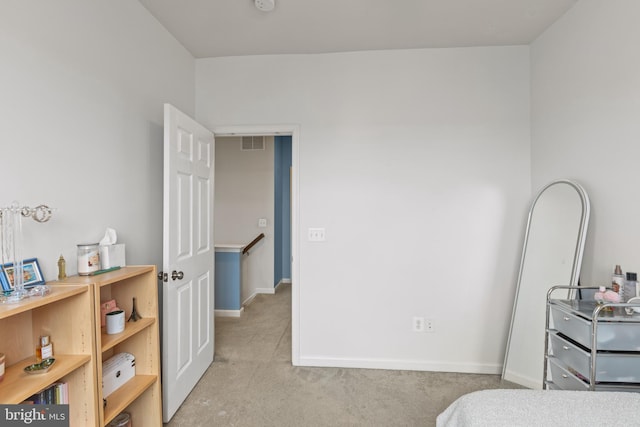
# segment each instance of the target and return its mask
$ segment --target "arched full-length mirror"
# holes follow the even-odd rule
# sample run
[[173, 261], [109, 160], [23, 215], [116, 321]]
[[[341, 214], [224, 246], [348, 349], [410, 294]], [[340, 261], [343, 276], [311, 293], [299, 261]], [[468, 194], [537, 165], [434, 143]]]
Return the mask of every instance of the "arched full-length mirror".
[[566, 180], [557, 180], [542, 188], [534, 199], [529, 212], [519, 272], [510, 330], [503, 368], [502, 378], [529, 388], [539, 389], [543, 388], [545, 320], [546, 312], [546, 293], [554, 285], [577, 285], [579, 276], [590, 211], [589, 199], [583, 188], [574, 182]]

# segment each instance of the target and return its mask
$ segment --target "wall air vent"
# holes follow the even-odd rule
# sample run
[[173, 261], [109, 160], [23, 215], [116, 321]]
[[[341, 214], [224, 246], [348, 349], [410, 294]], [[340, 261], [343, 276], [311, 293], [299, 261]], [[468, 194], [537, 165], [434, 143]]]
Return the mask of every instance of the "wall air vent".
[[242, 138], [241, 151], [258, 150], [264, 150], [265, 148], [264, 136], [243, 136]]

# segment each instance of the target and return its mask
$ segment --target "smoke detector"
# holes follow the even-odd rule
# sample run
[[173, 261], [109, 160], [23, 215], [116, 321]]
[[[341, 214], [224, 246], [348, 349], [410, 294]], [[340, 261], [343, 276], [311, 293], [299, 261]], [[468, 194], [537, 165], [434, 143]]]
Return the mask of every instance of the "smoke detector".
[[255, 5], [257, 9], [264, 12], [268, 12], [273, 10], [275, 6], [275, 0], [255, 0]]

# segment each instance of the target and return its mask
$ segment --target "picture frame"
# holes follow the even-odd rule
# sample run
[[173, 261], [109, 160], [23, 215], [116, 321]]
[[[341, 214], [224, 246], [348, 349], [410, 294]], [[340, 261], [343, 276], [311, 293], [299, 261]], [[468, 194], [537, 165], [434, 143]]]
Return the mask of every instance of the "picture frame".
[[[45, 284], [41, 268], [36, 258], [32, 258], [26, 259], [22, 262], [23, 269], [24, 287], [28, 288], [39, 285]], [[0, 281], [2, 288], [5, 292], [14, 290], [14, 282], [13, 277], [14, 263], [8, 263], [1, 266], [0, 271]]]

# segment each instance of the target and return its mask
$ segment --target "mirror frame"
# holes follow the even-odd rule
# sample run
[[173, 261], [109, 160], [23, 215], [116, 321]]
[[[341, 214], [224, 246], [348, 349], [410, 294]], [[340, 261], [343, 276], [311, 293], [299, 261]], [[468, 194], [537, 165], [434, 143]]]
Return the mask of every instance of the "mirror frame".
[[[514, 300], [508, 337], [506, 346], [501, 378], [508, 381], [515, 382], [511, 379], [504, 378], [508, 364], [509, 353], [515, 320], [518, 307], [518, 296], [521, 289], [523, 272], [525, 269], [527, 250], [527, 245], [529, 241], [534, 209], [539, 199], [547, 190], [553, 186], [561, 184], [568, 185], [576, 191], [580, 199], [582, 209], [571, 271], [570, 279], [570, 283], [563, 283], [562, 285], [578, 286], [579, 282], [579, 278], [590, 215], [590, 201], [586, 192], [582, 186], [575, 182], [567, 179], [560, 179], [552, 182], [543, 187], [537, 194], [533, 200], [529, 209], [525, 234]], [[540, 388], [544, 388], [544, 381], [543, 376], [544, 366], [544, 361], [540, 368], [540, 378], [542, 383]], [[544, 359], [544, 340], [541, 336], [540, 345], [540, 353]], [[546, 299], [540, 302], [540, 311], [546, 313]], [[575, 298], [575, 289], [568, 294], [568, 298]], [[534, 384], [520, 384], [527, 386], [531, 386]], [[540, 326], [544, 329], [544, 323]], [[560, 284], [558, 284], [554, 284], [549, 287]]]

